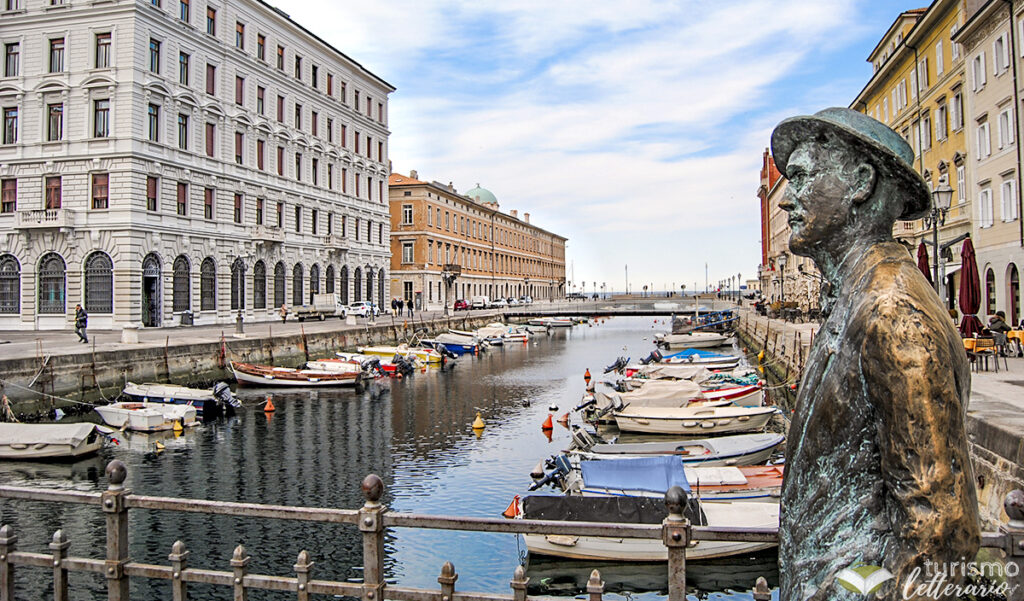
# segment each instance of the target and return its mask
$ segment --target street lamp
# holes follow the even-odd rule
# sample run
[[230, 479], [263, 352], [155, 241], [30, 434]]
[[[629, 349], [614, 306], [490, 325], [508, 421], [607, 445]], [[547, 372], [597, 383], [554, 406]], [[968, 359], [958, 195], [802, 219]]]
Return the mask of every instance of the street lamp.
[[457, 264], [444, 264], [441, 274], [442, 279], [445, 284], [445, 293], [444, 316], [448, 317], [448, 291], [459, 275], [461, 275], [461, 265]]
[[784, 253], [778, 257], [777, 261], [779, 265], [780, 269], [781, 302], [785, 303], [785, 279], [784, 270], [788, 260], [787, 255]]
[[938, 226], [943, 225], [950, 206], [953, 193], [953, 189], [944, 181], [940, 181], [939, 187], [932, 191], [933, 206], [930, 212], [925, 218], [925, 225], [932, 228], [934, 257], [933, 266], [933, 280], [935, 288], [937, 294], [941, 294], [941, 283], [939, 279], [939, 257], [940, 253], [938, 239]]

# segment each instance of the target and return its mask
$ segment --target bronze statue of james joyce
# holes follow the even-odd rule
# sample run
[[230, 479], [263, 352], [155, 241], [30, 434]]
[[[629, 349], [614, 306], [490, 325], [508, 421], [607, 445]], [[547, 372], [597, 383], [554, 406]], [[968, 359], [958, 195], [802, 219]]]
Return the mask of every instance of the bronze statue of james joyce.
[[[904, 247], [891, 238], [894, 221], [919, 218], [930, 208], [929, 188], [912, 167], [913, 151], [897, 133], [865, 114], [842, 108], [828, 108], [812, 116], [793, 117], [780, 123], [771, 135], [775, 164], [789, 181], [781, 206], [788, 214], [791, 252], [813, 258], [827, 282], [821, 295], [826, 317], [809, 354], [789, 435], [789, 452], [783, 485], [780, 548], [780, 601], [882, 598], [901, 599], [909, 586], [910, 598], [916, 598], [913, 585], [923, 582], [929, 570], [952, 562], [973, 561], [979, 545], [979, 516], [965, 429], [965, 414], [970, 392], [970, 372], [962, 342], [943, 305]], [[836, 575], [860, 565], [884, 568], [894, 576], [868, 597], [847, 589]]]

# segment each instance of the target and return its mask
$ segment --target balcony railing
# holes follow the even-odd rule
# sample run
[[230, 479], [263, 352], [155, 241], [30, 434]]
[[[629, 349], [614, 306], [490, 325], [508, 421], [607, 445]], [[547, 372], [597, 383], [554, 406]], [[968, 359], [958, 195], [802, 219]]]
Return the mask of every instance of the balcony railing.
[[330, 250], [347, 251], [348, 246], [345, 238], [337, 234], [328, 234], [323, 237], [323, 244]]
[[69, 209], [58, 208], [56, 209], [22, 210], [17, 211], [17, 227], [25, 229], [40, 229], [73, 228], [75, 224], [75, 212]]
[[251, 236], [253, 240], [258, 242], [283, 243], [285, 238], [285, 234], [282, 228], [270, 227], [262, 225], [253, 226]]

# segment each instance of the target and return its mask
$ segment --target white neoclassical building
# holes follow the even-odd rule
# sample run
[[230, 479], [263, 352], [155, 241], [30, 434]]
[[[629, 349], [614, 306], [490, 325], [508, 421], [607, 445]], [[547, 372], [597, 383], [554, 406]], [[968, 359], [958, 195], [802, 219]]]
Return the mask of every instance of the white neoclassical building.
[[303, 304], [315, 292], [338, 292], [344, 301], [372, 300], [383, 304], [390, 255], [388, 205], [388, 96], [395, 88], [274, 8], [258, 0], [4, 0], [0, 7], [0, 113], [0, 329], [70, 329], [76, 302], [88, 309], [92, 329], [135, 323], [150, 327], [178, 325], [191, 314], [196, 324], [231, 322], [241, 310], [248, 321], [270, 319], [281, 305]]

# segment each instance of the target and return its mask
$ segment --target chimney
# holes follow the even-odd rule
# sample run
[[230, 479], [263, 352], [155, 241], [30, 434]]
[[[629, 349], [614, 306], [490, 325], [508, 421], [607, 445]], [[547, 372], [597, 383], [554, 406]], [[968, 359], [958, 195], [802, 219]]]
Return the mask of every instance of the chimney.
[[411, 170], [409, 176], [411, 179], [418, 180], [418, 172], [415, 170]]
[[524, 213], [524, 219], [525, 223], [529, 224], [530, 222], [530, 214], [528, 213]]
[[511, 217], [519, 219], [518, 218], [518, 214], [517, 210], [510, 210], [509, 214], [510, 214]]

